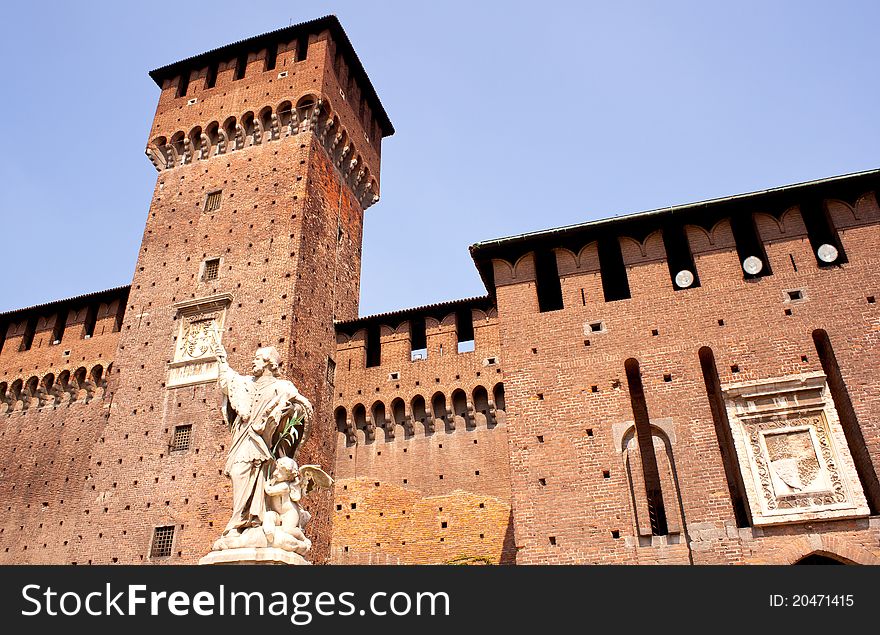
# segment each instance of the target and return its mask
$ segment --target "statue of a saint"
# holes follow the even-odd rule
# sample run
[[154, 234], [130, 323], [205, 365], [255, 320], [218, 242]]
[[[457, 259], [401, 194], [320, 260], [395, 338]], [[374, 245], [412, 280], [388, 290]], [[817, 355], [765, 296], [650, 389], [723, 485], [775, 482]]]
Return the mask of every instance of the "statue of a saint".
[[[240, 375], [228, 366], [226, 352], [218, 340], [215, 351], [219, 364], [218, 384], [224, 396], [222, 411], [224, 421], [231, 427], [232, 439], [224, 471], [232, 479], [233, 497], [233, 512], [220, 540], [237, 538], [248, 528], [262, 526], [267, 508], [266, 483], [279, 445], [292, 420], [301, 422], [293, 437], [281, 450], [292, 458], [295, 451], [306, 439], [313, 415], [312, 405], [297, 389], [292, 382], [279, 377], [280, 355], [274, 347], [265, 347], [257, 350], [254, 357], [251, 376]], [[232, 547], [235, 540], [226, 540], [224, 548]]]

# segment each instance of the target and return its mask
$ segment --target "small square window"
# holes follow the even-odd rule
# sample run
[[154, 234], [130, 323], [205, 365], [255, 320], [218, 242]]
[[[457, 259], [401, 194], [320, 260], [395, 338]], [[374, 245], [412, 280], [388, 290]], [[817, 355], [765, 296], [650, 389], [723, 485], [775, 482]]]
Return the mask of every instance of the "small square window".
[[220, 208], [222, 192], [222, 190], [218, 190], [208, 194], [205, 202], [205, 206], [204, 211], [209, 212], [215, 211]]
[[179, 425], [175, 427], [170, 449], [172, 451], [181, 451], [189, 449], [190, 446], [192, 427], [190, 423], [185, 425]]
[[156, 527], [154, 530], [153, 541], [150, 556], [151, 558], [160, 557], [169, 557], [172, 553], [172, 546], [175, 526], [165, 526], [163, 527]]
[[220, 258], [216, 258], [214, 259], [210, 259], [205, 261], [204, 265], [203, 280], [208, 281], [217, 279], [219, 274]]

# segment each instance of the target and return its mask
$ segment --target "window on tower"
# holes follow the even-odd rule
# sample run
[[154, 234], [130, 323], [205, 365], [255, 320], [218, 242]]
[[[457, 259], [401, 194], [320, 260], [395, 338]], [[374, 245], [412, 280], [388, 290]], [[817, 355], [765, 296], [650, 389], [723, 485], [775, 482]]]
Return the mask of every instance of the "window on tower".
[[204, 269], [202, 278], [204, 281], [217, 280], [219, 273], [220, 258], [207, 259], [204, 264]]
[[222, 190], [217, 190], [208, 194], [206, 198], [204, 212], [210, 212], [215, 211], [220, 208], [222, 194]]

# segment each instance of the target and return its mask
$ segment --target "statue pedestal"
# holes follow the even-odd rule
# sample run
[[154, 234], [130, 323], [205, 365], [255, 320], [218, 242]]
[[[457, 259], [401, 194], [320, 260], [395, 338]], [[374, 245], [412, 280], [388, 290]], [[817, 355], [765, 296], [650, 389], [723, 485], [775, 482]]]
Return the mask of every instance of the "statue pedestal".
[[310, 565], [311, 563], [298, 554], [273, 547], [245, 547], [213, 551], [201, 558], [197, 564], [201, 565]]

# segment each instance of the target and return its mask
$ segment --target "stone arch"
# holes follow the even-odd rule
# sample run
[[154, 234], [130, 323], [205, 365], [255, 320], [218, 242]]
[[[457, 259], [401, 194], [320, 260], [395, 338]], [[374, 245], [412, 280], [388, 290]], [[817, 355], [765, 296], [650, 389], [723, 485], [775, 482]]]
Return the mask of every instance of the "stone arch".
[[320, 109], [320, 100], [315, 94], [306, 94], [297, 101], [295, 109], [299, 132], [304, 132], [312, 129], [313, 120]]
[[145, 152], [151, 162], [158, 171], [171, 167], [168, 162], [168, 156], [167, 139], [163, 136], [159, 136], [152, 140], [147, 146]]
[[493, 399], [496, 410], [506, 412], [505, 395], [504, 387], [503, 382], [498, 382], [493, 388]]
[[387, 410], [383, 400], [376, 400], [370, 408], [370, 415], [376, 430], [380, 429], [384, 432], [385, 440], [393, 438], [393, 429], [388, 423]]
[[238, 126], [236, 118], [234, 116], [230, 116], [223, 123], [221, 131], [223, 138], [224, 153], [239, 149], [237, 142], [237, 134]]
[[103, 387], [106, 383], [104, 379], [104, 370], [102, 364], [97, 364], [89, 371], [89, 380], [97, 387]]
[[18, 402], [22, 400], [22, 395], [24, 387], [24, 380], [20, 378], [13, 381], [10, 390], [10, 409], [18, 409]]
[[263, 140], [270, 141], [277, 139], [278, 137], [276, 133], [277, 126], [274, 122], [278, 121], [273, 112], [271, 106], [264, 106], [259, 112], [257, 116], [257, 121], [261, 129]]
[[[665, 430], [653, 423], [649, 424], [650, 439], [656, 464], [663, 510], [655, 510], [651, 503], [653, 497], [649, 496], [642, 464], [642, 450], [636, 426], [633, 422], [623, 434], [620, 449], [622, 453], [634, 517], [634, 525], [638, 534], [643, 536], [658, 535], [658, 526], [668, 534], [682, 533], [684, 526], [682, 512], [681, 490], [670, 439]], [[659, 523], [655, 517], [656, 513], [663, 513], [663, 518]]]
[[334, 419], [336, 427], [338, 433], [342, 434], [344, 438], [344, 442], [347, 447], [353, 445], [356, 441], [355, 429], [350, 420], [348, 421], [347, 412], [344, 406], [338, 406], [334, 412]]
[[189, 145], [193, 154], [193, 160], [200, 160], [209, 156], [209, 150], [206, 143], [203, 140], [203, 131], [201, 126], [195, 126], [190, 131], [188, 137]]
[[291, 128], [292, 122], [295, 122], [295, 117], [293, 117], [293, 104], [288, 100], [284, 100], [276, 106], [275, 111], [280, 129], [285, 136], [289, 136], [296, 133]]
[[204, 137], [206, 137], [209, 148], [208, 156], [215, 156], [223, 153], [226, 148], [222, 146], [224, 139], [221, 133], [219, 123], [215, 120], [208, 124], [204, 132]]
[[421, 426], [423, 431], [427, 433], [433, 431], [433, 423], [427, 412], [425, 399], [421, 394], [413, 396], [410, 405], [413, 423], [418, 422]]
[[40, 383], [40, 391], [42, 399], [47, 401], [51, 398], [53, 401], [57, 401], [56, 397], [57, 395], [57, 390], [55, 386], [55, 375], [50, 372], [43, 377]]
[[557, 263], [557, 269], [560, 276], [570, 274], [577, 270], [578, 266], [577, 261], [577, 255], [570, 249], [562, 247], [557, 247], [552, 249], [552, 251], [555, 255]]
[[23, 408], [30, 408], [33, 404], [34, 399], [39, 403], [39, 378], [36, 376], [31, 376], [25, 383], [23, 393]]
[[773, 549], [766, 560], [761, 558], [760, 553], [756, 554], [755, 562], [766, 564], [791, 565], [813, 554], [817, 554], [851, 563], [865, 565], [880, 565], [880, 557], [861, 546], [839, 536], [828, 534], [811, 534], [794, 537], [781, 549]]
[[375, 437], [375, 428], [371, 421], [367, 421], [366, 407], [361, 403], [357, 403], [352, 410], [352, 420], [359, 439], [362, 436], [365, 442], [372, 442]]
[[[434, 429], [436, 429], [436, 422], [439, 421], [444, 424], [445, 429], [454, 429], [454, 423], [448, 415], [448, 411], [445, 394], [441, 391], [437, 391], [431, 398], [431, 409], [434, 422]], [[451, 424], [452, 428], [448, 428]]]
[[454, 428], [462, 424], [464, 429], [472, 427], [472, 419], [470, 415], [472, 408], [468, 402], [467, 395], [464, 390], [460, 388], [456, 388], [452, 393], [451, 398], [453, 414], [455, 424]]
[[413, 430], [412, 424], [406, 413], [406, 407], [402, 398], [398, 397], [391, 401], [390, 407], [391, 425], [395, 430], [395, 435], [398, 426], [403, 429], [405, 437], [412, 436]]
[[182, 130], [175, 133], [171, 138], [168, 144], [171, 150], [172, 160], [171, 165], [176, 166], [181, 165], [187, 162], [187, 145], [188, 141], [184, 132]]
[[487, 389], [481, 385], [476, 385], [472, 392], [472, 402], [473, 406], [474, 422], [476, 426], [483, 425], [490, 427], [491, 416], [490, 409], [489, 397]]
[[260, 144], [260, 138], [259, 129], [253, 111], [248, 111], [241, 115], [239, 126], [244, 137], [244, 143], [243, 147]]

